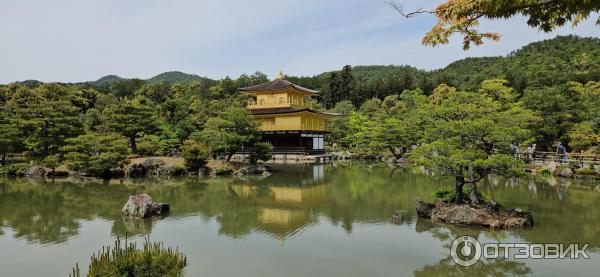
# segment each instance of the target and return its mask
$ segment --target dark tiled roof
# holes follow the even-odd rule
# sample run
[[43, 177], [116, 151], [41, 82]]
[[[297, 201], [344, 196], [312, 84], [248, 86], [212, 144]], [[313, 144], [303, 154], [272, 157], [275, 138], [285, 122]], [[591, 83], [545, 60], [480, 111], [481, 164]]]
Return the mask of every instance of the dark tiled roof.
[[306, 108], [300, 108], [287, 107], [283, 108], [279, 108], [259, 109], [255, 109], [249, 110], [252, 115], [258, 115], [275, 114], [294, 113], [298, 112], [307, 111], [310, 109]]
[[302, 108], [287, 107], [283, 108], [275, 108], [261, 109], [257, 109], [249, 110], [250, 114], [253, 115], [258, 115], [279, 114], [284, 114], [301, 112], [305, 111], [313, 113], [322, 114], [332, 116], [336, 116], [340, 115], [335, 113], [321, 112], [315, 111], [308, 108]]
[[273, 81], [253, 86], [238, 89], [243, 92], [264, 91], [282, 90], [289, 87], [293, 87], [294, 89], [308, 93], [314, 94], [318, 94], [319, 91], [309, 89], [292, 83], [286, 80], [280, 79], [275, 79]]

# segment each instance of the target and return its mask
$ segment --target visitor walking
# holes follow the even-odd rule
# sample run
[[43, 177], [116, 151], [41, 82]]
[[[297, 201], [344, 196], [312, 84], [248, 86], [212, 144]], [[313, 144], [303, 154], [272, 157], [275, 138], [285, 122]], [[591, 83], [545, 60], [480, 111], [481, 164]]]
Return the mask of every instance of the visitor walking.
[[510, 145], [513, 156], [515, 159], [519, 159], [520, 158], [519, 147], [517, 145], [513, 144]]
[[562, 144], [561, 142], [558, 142], [557, 146], [557, 150], [556, 153], [560, 163], [564, 162], [564, 163], [568, 162], [568, 157], [566, 149]]
[[527, 158], [527, 162], [531, 163], [533, 160], [533, 156], [534, 150], [533, 145], [531, 145], [527, 147], [526, 152]]

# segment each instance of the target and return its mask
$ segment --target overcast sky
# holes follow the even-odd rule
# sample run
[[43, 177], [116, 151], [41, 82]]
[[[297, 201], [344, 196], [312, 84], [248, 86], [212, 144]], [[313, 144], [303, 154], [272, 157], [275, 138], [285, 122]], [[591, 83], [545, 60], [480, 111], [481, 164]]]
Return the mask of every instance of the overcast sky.
[[[426, 69], [440, 68], [462, 57], [504, 55], [530, 42], [566, 34], [576, 34], [582, 36], [600, 36], [600, 29], [590, 19], [576, 28], [565, 27], [548, 35], [527, 27], [523, 18], [514, 18], [507, 21], [483, 22], [482, 29], [500, 32], [503, 36], [500, 43], [490, 42], [484, 46], [464, 52], [458, 37], [449, 45], [435, 48], [420, 45], [421, 36], [435, 23], [431, 16], [425, 15], [409, 20], [401, 17], [383, 0], [195, 0], [0, 0], [0, 83], [29, 79], [70, 82], [95, 80], [104, 75], [115, 74], [124, 77], [148, 78], [162, 72], [176, 70], [214, 78], [233, 77], [259, 70], [274, 78], [279, 69], [290, 75], [311, 75], [339, 68], [346, 64], [357, 65], [370, 65], [407, 64]], [[434, 7], [440, 0], [414, 1], [425, 7]]]

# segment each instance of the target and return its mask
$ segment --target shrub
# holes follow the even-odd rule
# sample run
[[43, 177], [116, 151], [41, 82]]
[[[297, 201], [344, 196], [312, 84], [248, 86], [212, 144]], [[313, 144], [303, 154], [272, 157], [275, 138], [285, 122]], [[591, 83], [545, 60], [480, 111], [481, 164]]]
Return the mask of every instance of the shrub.
[[169, 138], [167, 139], [161, 139], [159, 142], [158, 147], [158, 151], [160, 155], [168, 155], [173, 153], [177, 153], [179, 149], [181, 146], [180, 140], [176, 138]]
[[542, 176], [551, 176], [552, 174], [552, 172], [547, 168], [542, 168], [539, 172], [538, 170], [538, 174]]
[[14, 163], [16, 164], [5, 165], [7, 166], [0, 167], [0, 176], [24, 176], [26, 171], [30, 166], [29, 164], [25, 163]]
[[256, 143], [254, 147], [254, 151], [250, 154], [250, 163], [252, 164], [256, 164], [259, 160], [266, 161], [270, 159], [272, 155], [271, 155], [273, 147], [270, 143], [264, 142], [258, 142], [260, 143]]
[[137, 144], [137, 153], [143, 156], [152, 156], [156, 155], [159, 149], [159, 145], [160, 139], [158, 136], [152, 135], [145, 135], [145, 136], [141, 138], [139, 142]]
[[53, 174], [55, 170], [60, 164], [60, 160], [59, 156], [55, 155], [51, 156], [49, 156], [44, 159], [43, 161], [43, 165], [48, 168], [52, 170], [51, 171]]
[[[125, 247], [122, 247], [119, 238], [116, 239], [114, 247], [107, 246], [97, 253], [92, 255], [87, 277], [88, 276], [146, 276], [150, 277], [159, 276], [181, 276], [183, 269], [187, 264], [187, 260], [185, 256], [177, 251], [170, 248], [164, 248], [162, 244], [157, 242], [151, 243], [147, 237], [145, 240], [142, 249], [138, 249], [135, 243], [127, 243], [127, 239], [125, 239]], [[78, 264], [72, 269], [72, 277], [79, 277], [80, 275]]]
[[90, 134], [81, 135], [75, 138], [66, 139], [67, 145], [62, 148], [62, 151], [66, 152], [65, 157], [66, 164], [69, 169], [80, 172], [85, 172], [91, 175], [100, 176], [105, 176], [110, 173], [111, 169], [121, 168], [127, 163], [128, 147], [127, 139], [119, 134], [113, 133], [108, 134], [88, 133]]
[[187, 174], [187, 170], [185, 166], [178, 164], [171, 166], [171, 176], [182, 176]]
[[210, 154], [210, 150], [208, 148], [205, 144], [199, 143], [193, 140], [185, 140], [183, 146], [182, 150], [182, 155], [185, 161], [187, 167], [192, 170], [196, 170], [204, 166]]
[[594, 169], [584, 168], [580, 168], [575, 171], [575, 174], [578, 175], [592, 176], [597, 174], [596, 170]]
[[228, 175], [232, 174], [234, 170], [232, 166], [229, 164], [225, 163], [225, 164], [220, 165], [215, 168], [215, 174], [218, 175]]
[[569, 161], [568, 166], [571, 170], [575, 171], [576, 169], [580, 168], [580, 164], [582, 164], [578, 161]]
[[[438, 199], [444, 202], [454, 202], [456, 195], [455, 190], [453, 189], [443, 188], [445, 189], [439, 189], [434, 192], [434, 196]], [[463, 195], [462, 199], [468, 199], [472, 189], [470, 186], [466, 186], [463, 190]], [[479, 199], [487, 200], [488, 196], [484, 193], [480, 191], [477, 191], [477, 195]]]

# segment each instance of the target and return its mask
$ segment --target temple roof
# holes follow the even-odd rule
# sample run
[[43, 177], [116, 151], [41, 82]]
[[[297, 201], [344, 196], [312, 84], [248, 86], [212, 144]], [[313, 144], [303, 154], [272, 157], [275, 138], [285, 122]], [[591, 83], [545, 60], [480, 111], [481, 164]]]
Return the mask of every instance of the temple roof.
[[319, 91], [309, 89], [292, 83], [286, 80], [280, 79], [275, 79], [275, 80], [265, 83], [253, 86], [238, 89], [242, 92], [252, 92], [273, 91], [282, 90], [288, 88], [292, 88], [301, 92], [312, 94], [318, 94]]
[[262, 109], [258, 109], [250, 110], [251, 115], [259, 115], [280, 114], [296, 113], [301, 112], [307, 112], [320, 114], [328, 116], [337, 116], [340, 114], [325, 112], [321, 112], [312, 110], [308, 108], [307, 108], [306, 108], [284, 107], [286, 108], [276, 108]]

